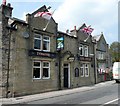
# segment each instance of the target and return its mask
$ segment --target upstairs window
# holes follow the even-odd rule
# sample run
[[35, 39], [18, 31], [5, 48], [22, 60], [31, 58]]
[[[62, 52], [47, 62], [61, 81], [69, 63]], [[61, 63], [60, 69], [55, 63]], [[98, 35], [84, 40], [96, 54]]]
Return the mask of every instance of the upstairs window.
[[87, 57], [88, 57], [88, 46], [84, 46], [84, 56]]
[[50, 51], [50, 37], [46, 36], [44, 36], [43, 39], [43, 50], [46, 51]]
[[37, 34], [35, 34], [34, 39], [34, 49], [37, 50], [42, 51], [40, 50], [46, 51], [50, 51], [50, 37], [45, 35]]
[[84, 50], [83, 49], [83, 45], [80, 44], [79, 50], [80, 54], [80, 56], [83, 56]]
[[104, 59], [103, 54], [102, 52], [99, 52], [98, 59]]
[[34, 49], [39, 50], [41, 50], [42, 40], [42, 36], [38, 34], [35, 34], [34, 39]]

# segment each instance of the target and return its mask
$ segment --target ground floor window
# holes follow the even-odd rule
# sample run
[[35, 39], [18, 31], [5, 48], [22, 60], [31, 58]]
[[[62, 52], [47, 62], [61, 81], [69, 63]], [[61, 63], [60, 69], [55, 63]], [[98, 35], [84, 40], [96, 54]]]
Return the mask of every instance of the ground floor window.
[[84, 64], [85, 68], [85, 76], [88, 77], [89, 75], [89, 69], [88, 64]]
[[44, 61], [46, 62], [42, 61], [35, 61], [34, 59], [33, 64], [33, 78], [36, 79], [46, 79], [50, 78], [50, 62]]
[[81, 64], [80, 71], [81, 78], [82, 77], [84, 77], [84, 64]]
[[49, 78], [50, 76], [50, 63], [48, 62], [43, 62], [43, 78]]
[[88, 77], [89, 75], [89, 64], [85, 63], [83, 63], [82, 65], [81, 63], [80, 72], [81, 77]]

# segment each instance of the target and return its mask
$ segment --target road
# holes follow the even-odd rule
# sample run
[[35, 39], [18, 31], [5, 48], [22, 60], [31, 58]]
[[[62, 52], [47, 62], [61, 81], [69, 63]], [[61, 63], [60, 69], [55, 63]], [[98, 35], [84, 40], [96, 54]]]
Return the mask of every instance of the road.
[[118, 104], [119, 98], [120, 98], [119, 93], [120, 84], [113, 83], [111, 84], [102, 86], [104, 85], [101, 85], [101, 87], [95, 87], [92, 89], [86, 91], [73, 93], [71, 94], [64, 95], [56, 97], [40, 100], [33, 101], [26, 103], [26, 105], [29, 104], [73, 104], [77, 106], [79, 104], [98, 104], [98, 106], [103, 106], [111, 104]]

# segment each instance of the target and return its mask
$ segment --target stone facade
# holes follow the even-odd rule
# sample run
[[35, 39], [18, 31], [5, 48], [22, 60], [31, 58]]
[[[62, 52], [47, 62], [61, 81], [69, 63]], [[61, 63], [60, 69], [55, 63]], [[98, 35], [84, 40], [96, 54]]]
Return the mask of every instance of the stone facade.
[[[105, 52], [106, 57], [108, 52], [108, 46], [102, 34], [99, 41], [95, 42], [96, 37], [91, 38], [93, 36], [81, 32], [81, 27], [77, 29], [75, 28], [69, 32], [63, 33], [65, 32], [58, 31], [58, 25], [52, 17], [49, 21], [40, 17], [34, 17], [35, 14], [39, 12], [48, 11], [45, 5], [42, 7], [30, 14], [26, 14], [26, 21], [15, 18], [12, 17], [12, 8], [10, 4], [7, 5], [1, 5], [0, 10], [0, 83], [0, 91], [1, 89], [0, 96], [3, 97], [12, 97], [24, 95], [33, 94], [44, 92], [61, 89], [80, 87], [80, 86], [89, 85], [96, 83], [99, 78], [97, 78], [97, 67], [100, 61], [98, 61], [98, 57], [95, 53], [99, 54], [100, 51]], [[63, 39], [63, 45], [58, 45], [58, 38], [61, 37], [59, 40]], [[108, 62], [109, 58], [105, 57], [103, 61], [105, 64], [109, 64]], [[47, 28], [44, 31], [44, 27], [48, 24]], [[106, 44], [101, 46], [101, 42], [102, 43]], [[61, 46], [58, 50], [57, 46]], [[103, 46], [106, 48], [103, 51]], [[56, 41], [57, 38], [57, 43]]]
[[[47, 11], [46, 6], [43, 6], [43, 7], [32, 13], [27, 15], [27, 22], [14, 18], [6, 16], [2, 15], [3, 16], [2, 25], [3, 29], [2, 30], [1, 39], [0, 51], [2, 59], [2, 63], [0, 68], [2, 69], [1, 74], [2, 78], [2, 83], [1, 87], [2, 91], [2, 96], [5, 97], [9, 95], [10, 96], [18, 96], [23, 95], [32, 94], [53, 90], [57, 90], [58, 88], [58, 74], [57, 72], [58, 66], [55, 65], [57, 61], [56, 60], [56, 45], [57, 23], [55, 23], [54, 19], [51, 19], [49, 25], [45, 31], [43, 31], [44, 26], [46, 25], [48, 21], [42, 18], [38, 17], [34, 17], [34, 13], [35, 14], [39, 11], [43, 11], [43, 10]], [[12, 8], [2, 4], [1, 8], [2, 12], [1, 11], [1, 15], [4, 9], [4, 11], [8, 8]], [[35, 50], [35, 46], [39, 46], [38, 43], [40, 43], [41, 47], [40, 50], [36, 49]], [[35, 40], [35, 36], [43, 38], [42, 39], [42, 41], [40, 38], [40, 42], [36, 38]], [[37, 66], [35, 65], [39, 65], [39, 67]]]
[[[62, 48], [59, 52], [61, 56], [61, 67], [60, 65], [61, 73], [61, 87], [62, 89], [67, 88], [73, 88], [82, 86], [86, 85], [90, 85], [95, 83], [94, 74], [95, 76], [94, 63], [94, 43], [92, 41], [92, 36], [90, 35], [88, 35], [80, 31], [80, 29], [76, 30], [76, 28], [69, 33], [60, 32], [59, 31], [58, 36], [63, 36], [64, 38], [64, 47], [63, 51]], [[80, 48], [81, 43], [84, 47], [83, 48], [83, 55], [80, 54], [81, 51]], [[87, 49], [85, 53], [85, 51], [85, 47], [87, 47]], [[83, 41], [86, 39], [88, 39], [87, 41]], [[88, 54], [85, 54], [86, 52]]]
[[96, 51], [96, 60], [95, 58], [96, 62], [96, 66], [97, 74], [97, 78], [98, 82], [105, 81], [106, 80], [105, 76], [106, 78], [105, 73], [109, 73], [105, 71], [109, 70], [110, 66], [111, 67], [109, 55], [109, 46], [106, 41], [102, 32], [100, 35], [94, 36], [93, 37], [96, 41], [96, 48], [95, 53]]

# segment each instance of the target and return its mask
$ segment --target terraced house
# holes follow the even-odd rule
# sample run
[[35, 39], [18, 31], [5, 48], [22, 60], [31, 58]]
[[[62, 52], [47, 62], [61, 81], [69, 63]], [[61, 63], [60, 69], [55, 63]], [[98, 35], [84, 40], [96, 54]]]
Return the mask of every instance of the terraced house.
[[[7, 5], [3, 3], [0, 7], [0, 82], [1, 80], [0, 87], [1, 90], [0, 95], [3, 97], [8, 97], [8, 96], [12, 97], [24, 95], [33, 94], [50, 91], [55, 90], [71, 88], [80, 87], [80, 86], [89, 85], [93, 84], [97, 82], [97, 78], [96, 57], [96, 50], [102, 50], [94, 48], [100, 46], [95, 46], [98, 41], [96, 42], [91, 35], [83, 32], [80, 30], [86, 25], [84, 24], [80, 27], [77, 30], [75, 26], [73, 30], [72, 29], [69, 33], [68, 29], [67, 32], [58, 31], [58, 25], [52, 17], [50, 17], [49, 8], [43, 6], [37, 10], [32, 13], [26, 15], [26, 21], [25, 21], [12, 17], [12, 11], [13, 9], [9, 3]], [[49, 17], [43, 16], [45, 17], [41, 17], [44, 13], [48, 13]], [[105, 42], [104, 38], [102, 42]]]
[[95, 49], [96, 55], [95, 61], [96, 59], [95, 64], [96, 62], [97, 77], [97, 82], [101, 82], [102, 81], [107, 80], [107, 76], [105, 76], [109, 73], [109, 69], [111, 66], [111, 60], [109, 56], [110, 56], [109, 51], [109, 46], [106, 41], [102, 32], [100, 35], [93, 36], [93, 37], [96, 41]]

